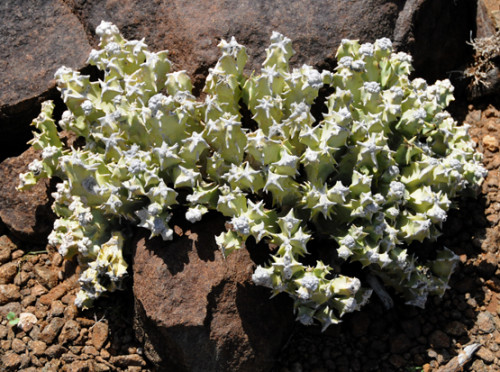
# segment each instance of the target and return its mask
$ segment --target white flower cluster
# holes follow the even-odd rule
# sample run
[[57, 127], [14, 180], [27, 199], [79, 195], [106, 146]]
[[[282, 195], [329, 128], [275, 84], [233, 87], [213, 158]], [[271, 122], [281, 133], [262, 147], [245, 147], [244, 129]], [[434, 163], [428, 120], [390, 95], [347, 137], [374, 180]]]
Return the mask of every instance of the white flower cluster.
[[[260, 74], [243, 75], [247, 51], [233, 39], [219, 43], [223, 55], [207, 77], [202, 100], [193, 97], [191, 82], [185, 71], [171, 72], [166, 52], [150, 53], [143, 41], [126, 41], [113, 24], [103, 22], [96, 31], [101, 38], [100, 49], [91, 51], [89, 62], [105, 72], [103, 80], [91, 81], [89, 77], [64, 67], [56, 71], [57, 84], [68, 109], [63, 115], [59, 126], [86, 139], [80, 148], [64, 148], [52, 117], [53, 104], [47, 101], [34, 124], [39, 131], [31, 143], [43, 152], [43, 160], [34, 162], [22, 177], [22, 188], [32, 186], [39, 178], [56, 176], [64, 181], [58, 185], [53, 208], [59, 217], [48, 240], [67, 258], [78, 255], [83, 268], [78, 304], [86, 307], [104, 291], [119, 288], [127, 267], [122, 255], [123, 239], [119, 229], [122, 221], [130, 221], [167, 241], [174, 238], [169, 222], [173, 213], [184, 211], [187, 221], [197, 222], [211, 209], [226, 215], [228, 230], [215, 238], [224, 255], [242, 247], [249, 237], [276, 245], [268, 265], [256, 267], [253, 282], [270, 288], [274, 295], [284, 292], [293, 297], [298, 320], [307, 325], [319, 320], [324, 328], [339, 321], [343, 314], [359, 309], [372, 294], [358, 278], [335, 273], [322, 260], [305, 259], [315, 238], [329, 239], [333, 260], [361, 263], [363, 268], [400, 292], [410, 304], [423, 305], [428, 294], [443, 294], [456, 261], [454, 254], [444, 248], [433, 262], [423, 262], [406, 251], [405, 244], [437, 237], [454, 197], [466, 188], [475, 189], [486, 175], [465, 126], [458, 126], [444, 109], [452, 98], [452, 87], [448, 81], [439, 81], [430, 87], [421, 79], [409, 80], [411, 57], [403, 53], [393, 53], [391, 41], [383, 38], [370, 45], [344, 39], [337, 53], [339, 63], [335, 72], [320, 72], [308, 65], [291, 69], [288, 62], [293, 54], [290, 39], [274, 32]], [[315, 120], [310, 108], [318, 99], [319, 89], [327, 84], [335, 92], [327, 98], [323, 120]]]

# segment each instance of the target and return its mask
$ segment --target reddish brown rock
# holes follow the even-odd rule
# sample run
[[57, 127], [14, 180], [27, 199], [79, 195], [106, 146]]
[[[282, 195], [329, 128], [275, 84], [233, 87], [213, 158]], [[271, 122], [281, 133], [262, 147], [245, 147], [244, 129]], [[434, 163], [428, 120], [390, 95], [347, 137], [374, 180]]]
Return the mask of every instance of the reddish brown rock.
[[10, 260], [12, 251], [16, 250], [17, 247], [7, 235], [3, 235], [1, 236], [0, 237], [0, 264], [6, 263]]
[[496, 0], [478, 0], [477, 5], [477, 11], [476, 20], [477, 26], [476, 33], [476, 37], [481, 38], [485, 37], [489, 37], [495, 33], [495, 29], [500, 29], [500, 3]]
[[11, 302], [5, 305], [1, 306], [0, 307], [0, 317], [6, 317], [9, 312], [12, 312], [16, 314], [17, 317], [21, 312], [22, 310], [21, 304], [18, 302]]
[[9, 262], [4, 264], [0, 266], [0, 284], [5, 284], [12, 283], [13, 280], [16, 275], [18, 270], [17, 263], [13, 262]]
[[57, 317], [52, 319], [48, 325], [43, 329], [38, 338], [39, 340], [44, 342], [47, 344], [51, 344], [52, 342], [58, 335], [65, 322], [62, 318]]
[[31, 295], [36, 296], [36, 297], [44, 295], [46, 292], [47, 294], [47, 290], [45, 287], [38, 283], [36, 283], [31, 289]]
[[488, 364], [493, 362], [495, 359], [495, 355], [492, 351], [485, 347], [481, 347], [477, 352], [476, 355]]
[[461, 336], [467, 333], [467, 329], [465, 325], [462, 322], [458, 321], [452, 321], [446, 325], [445, 329], [447, 334], [451, 335], [456, 337]]
[[30, 0], [4, 0], [0, 6], [0, 39], [2, 43], [0, 50], [0, 106], [0, 161], [6, 157], [20, 154], [31, 134], [30, 121], [39, 114], [41, 100], [58, 97], [53, 77], [56, 70], [63, 65], [77, 69], [84, 67], [91, 48], [82, 26], [62, 0], [50, 0], [41, 2]]
[[19, 287], [13, 284], [0, 284], [0, 305], [6, 304], [10, 302], [18, 300], [21, 298], [21, 294], [19, 292]]
[[74, 361], [73, 363], [65, 365], [62, 369], [63, 372], [85, 372], [94, 370], [93, 366], [93, 362], [88, 360], [87, 361], [77, 360], [79, 361]]
[[58, 278], [57, 271], [54, 270], [42, 264], [37, 264], [34, 268], [34, 272], [38, 279], [40, 283], [50, 289], [51, 288], [55, 287], [58, 282]]
[[55, 287], [50, 290], [50, 292], [40, 297], [40, 303], [44, 304], [45, 305], [49, 305], [54, 301], [59, 299], [64, 295], [65, 295], [70, 288], [67, 281], [66, 281], [59, 284]]
[[21, 340], [17, 338], [16, 338], [12, 340], [12, 344], [11, 347], [14, 352], [18, 354], [20, 354], [24, 352], [26, 348], [26, 344]]
[[399, 334], [392, 338], [390, 342], [390, 349], [391, 353], [396, 354], [402, 354], [408, 350], [411, 346], [411, 342], [408, 337], [404, 334]]
[[7, 351], [1, 359], [2, 364], [7, 371], [14, 371], [18, 369], [21, 365], [22, 362], [21, 357], [12, 351]]
[[50, 317], [59, 317], [63, 315], [64, 313], [65, 307], [63, 303], [61, 301], [57, 300], [51, 303], [51, 308], [49, 314]]
[[68, 320], [64, 325], [58, 338], [59, 343], [64, 344], [72, 341], [78, 337], [80, 332], [79, 324], [76, 321], [72, 320]]
[[167, 243], [156, 239], [149, 241], [143, 238], [138, 241], [134, 259], [134, 292], [136, 300], [136, 335], [145, 342], [145, 355], [155, 363], [160, 370], [197, 371], [265, 371], [272, 367], [274, 355], [283, 344], [293, 324], [292, 305], [287, 297], [278, 296], [270, 300], [269, 289], [255, 286], [250, 279], [255, 266], [246, 249], [236, 251], [224, 260], [216, 245], [214, 236], [223, 230], [224, 223], [221, 217], [214, 213], [193, 225], [185, 223], [183, 235]]
[[429, 341], [430, 345], [434, 348], [446, 348], [450, 346], [450, 338], [444, 332], [440, 330], [435, 330], [429, 337]]
[[103, 322], [97, 322], [92, 326], [91, 333], [91, 341], [94, 346], [97, 350], [100, 350], [104, 345], [108, 337], [109, 328], [107, 324]]
[[37, 341], [29, 341], [28, 345], [29, 349], [33, 352], [34, 355], [39, 356], [43, 355], [47, 347], [46, 343], [45, 342], [36, 340]]
[[494, 331], [496, 327], [495, 325], [495, 321], [494, 317], [490, 312], [486, 311], [485, 311], [478, 314], [476, 323], [478, 328], [481, 333], [488, 334]]
[[58, 344], [54, 344], [46, 349], [44, 353], [47, 357], [52, 358], [57, 358], [67, 351], [68, 350], [64, 347]]
[[19, 184], [19, 174], [28, 171], [27, 167], [30, 162], [40, 157], [32, 147], [20, 156], [4, 160], [0, 165], [0, 208], [0, 218], [14, 235], [20, 239], [37, 243], [45, 239], [52, 229], [54, 217], [50, 207], [48, 181], [41, 181], [28, 191], [21, 192], [16, 189]]
[[136, 366], [140, 366], [144, 367], [146, 365], [145, 361], [138, 355], [136, 354], [133, 354], [129, 355], [123, 355], [115, 356], [110, 358], [110, 362], [115, 366], [124, 368]]

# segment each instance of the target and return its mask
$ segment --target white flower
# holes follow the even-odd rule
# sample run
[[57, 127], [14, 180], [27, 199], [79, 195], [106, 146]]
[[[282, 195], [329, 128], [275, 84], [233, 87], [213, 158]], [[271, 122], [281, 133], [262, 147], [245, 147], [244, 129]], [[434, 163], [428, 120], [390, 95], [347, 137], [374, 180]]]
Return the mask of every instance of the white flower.
[[352, 312], [356, 310], [359, 310], [359, 306], [355, 298], [354, 297], [351, 297], [344, 299], [340, 302], [342, 302], [344, 306], [343, 311], [343, 313], [348, 313]]
[[339, 59], [341, 60], [338, 61], [338, 65], [345, 68], [351, 68], [353, 62], [353, 58], [349, 56], [345, 56]]
[[357, 293], [360, 290], [361, 286], [361, 281], [357, 278], [353, 277], [348, 281], [348, 285], [347, 289], [353, 294]]
[[404, 184], [400, 182], [396, 181], [391, 181], [390, 185], [389, 186], [389, 191], [388, 196], [396, 198], [398, 200], [403, 199], [404, 195], [406, 189]]
[[441, 223], [447, 220], [447, 214], [445, 210], [444, 210], [436, 204], [434, 204], [432, 208], [427, 211], [426, 214], [432, 221], [436, 223]]
[[344, 246], [350, 250], [354, 249], [356, 246], [356, 242], [355, 240], [352, 236], [348, 235], [347, 235], [340, 240], [340, 245], [343, 246]]
[[305, 72], [307, 80], [307, 84], [313, 88], [316, 89], [320, 89], [323, 85], [323, 80], [321, 74], [315, 69], [310, 67], [310, 66], [305, 65], [301, 68], [306, 71]]
[[81, 226], [86, 226], [90, 224], [93, 220], [93, 217], [90, 211], [90, 209], [86, 209], [88, 210], [84, 210], [77, 214], [77, 219]]
[[96, 29], [96, 33], [99, 37], [108, 36], [119, 34], [119, 30], [118, 29], [113, 23], [105, 21], [102, 21]]
[[85, 302], [89, 300], [88, 292], [81, 290], [77, 293], [74, 304], [79, 308], [82, 308]]
[[196, 208], [189, 208], [185, 214], [185, 217], [189, 222], [194, 223], [201, 220], [203, 215], [201, 210]]
[[43, 165], [42, 161], [35, 159], [37, 160], [33, 160], [28, 166], [29, 171], [33, 173], [36, 176], [40, 174], [43, 170]]
[[394, 54], [393, 58], [402, 62], [412, 63], [412, 59], [411, 55], [408, 54], [403, 52], [399, 52], [395, 54]]
[[373, 44], [369, 43], [365, 43], [361, 45], [358, 52], [364, 56], [368, 56], [369, 57], [373, 56], [374, 52], [374, 48]]
[[287, 54], [287, 47], [290, 43], [291, 45], [291, 40], [278, 32], [274, 31], [273, 31], [270, 39], [271, 41], [270, 49], [272, 48], [276, 48], [282, 52], [282, 53]]
[[81, 107], [83, 111], [85, 116], [87, 116], [91, 114], [93, 109], [93, 106], [91, 101], [89, 100], [84, 100], [86, 101], [82, 102]]
[[379, 49], [384, 50], [392, 50], [392, 43], [390, 39], [386, 38], [382, 38], [377, 40], [376, 40], [375, 44]]
[[92, 242], [88, 237], [84, 237], [78, 241], [77, 244], [78, 249], [79, 253], [83, 255], [83, 256], [87, 256], [90, 248], [92, 246]]
[[300, 282], [304, 288], [306, 288], [309, 292], [313, 292], [317, 290], [319, 286], [319, 280], [317, 277], [312, 274], [305, 274], [303, 278], [299, 280], [301, 281]]
[[237, 56], [240, 50], [244, 47], [238, 43], [237, 42], [234, 36], [232, 36], [230, 41], [229, 43], [225, 40], [221, 40], [221, 41], [218, 46], [220, 47], [223, 53], [232, 56], [233, 58], [237, 58]]
[[338, 248], [337, 247], [337, 252], [340, 258], [344, 259], [345, 260], [353, 254], [353, 252], [345, 246], [343, 245]]
[[365, 69], [365, 62], [360, 60], [356, 60], [352, 62], [351, 66], [352, 70], [356, 71], [357, 72], [363, 72]]
[[232, 224], [235, 231], [243, 235], [249, 235], [250, 233], [250, 224], [248, 218], [245, 216], [240, 216], [236, 217], [231, 218], [231, 224]]
[[270, 272], [270, 270], [262, 267], [258, 266], [252, 276], [252, 279], [255, 284], [258, 285], [267, 287], [272, 288], [273, 284], [272, 285], [272, 280]]
[[66, 75], [70, 74], [71, 75], [73, 74], [73, 70], [65, 66], [61, 66], [61, 67], [57, 69], [54, 75], [54, 78], [59, 81], [64, 81], [63, 76]]
[[109, 42], [105, 47], [106, 52], [110, 55], [119, 55], [121, 52], [121, 47], [118, 43], [114, 42]]
[[364, 88], [367, 92], [372, 94], [376, 94], [380, 93], [381, 89], [380, 85], [378, 82], [374, 82], [374, 81], [372, 82], [364, 82]]
[[[55, 247], [56, 246], [59, 244], [60, 240], [58, 236], [56, 225], [54, 228], [50, 234], [48, 236], [48, 244]], [[56, 220], [55, 222], [59, 221], [60, 220]], [[53, 224], [55, 225], [55, 223]]]
[[427, 82], [422, 78], [416, 78], [412, 81], [411, 85], [417, 90], [423, 90], [427, 89]]
[[128, 168], [128, 171], [132, 174], [136, 175], [141, 174], [143, 174], [147, 167], [147, 165], [144, 161], [140, 159], [135, 158], [130, 161]]
[[413, 118], [417, 120], [423, 120], [426, 118], [427, 114], [427, 113], [424, 108], [419, 108], [415, 110], [414, 110], [413, 114]]
[[59, 150], [59, 148], [55, 146], [50, 146], [50, 145], [42, 149], [42, 157], [43, 159], [50, 158], [56, 154]]
[[397, 100], [402, 100], [404, 97], [404, 92], [400, 87], [394, 86], [389, 89], [389, 90], [394, 96]]

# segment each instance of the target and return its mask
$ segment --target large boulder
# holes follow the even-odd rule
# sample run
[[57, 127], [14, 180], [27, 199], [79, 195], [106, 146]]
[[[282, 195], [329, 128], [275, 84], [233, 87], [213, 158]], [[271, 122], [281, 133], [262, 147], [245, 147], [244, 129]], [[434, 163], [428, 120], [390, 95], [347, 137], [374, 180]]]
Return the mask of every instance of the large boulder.
[[6, 157], [18, 155], [26, 148], [26, 143], [31, 136], [30, 121], [39, 114], [41, 101], [58, 97], [53, 78], [55, 72], [62, 64], [75, 69], [82, 69], [86, 64], [86, 60], [91, 49], [85, 32], [79, 20], [61, 0], [1, 0], [0, 5], [0, 38], [1, 42], [0, 55], [0, 131], [0, 161]]
[[172, 242], [165, 242], [157, 238], [150, 240], [140, 236], [136, 241], [133, 263], [133, 284], [136, 312], [136, 332], [144, 343], [146, 356], [155, 364], [158, 370], [203, 372], [212, 371], [231, 371], [248, 372], [269, 370], [273, 365], [275, 356], [292, 330], [293, 322], [291, 300], [286, 296], [278, 296], [270, 300], [268, 289], [254, 285], [250, 279], [255, 265], [247, 249], [236, 251], [224, 259], [216, 245], [214, 236], [224, 230], [224, 220], [220, 214], [211, 213], [198, 223], [181, 222], [175, 226], [176, 235]]
[[[169, 49], [176, 69], [185, 69], [194, 79], [198, 88], [202, 87], [208, 68], [214, 65], [220, 55], [216, 46], [221, 38], [235, 37], [239, 43], [247, 46], [250, 55], [249, 70], [257, 69], [265, 57], [264, 49], [268, 44], [272, 31], [277, 31], [290, 38], [297, 53], [293, 62], [299, 65], [305, 63], [319, 67], [333, 68], [335, 53], [341, 40], [345, 38], [358, 39], [363, 42], [371, 42], [384, 36], [393, 39], [399, 49], [413, 53], [418, 74], [432, 80], [447, 77], [449, 72], [457, 68], [471, 51], [467, 43], [474, 28], [476, 0], [414, 0], [399, 1], [391, 0], [318, 0], [314, 1], [286, 0], [251, 0], [229, 1], [222, 0], [184, 1], [141, 1], [125, 0], [118, 2], [111, 0], [68, 0], [67, 3], [80, 18], [86, 29], [94, 36], [93, 32], [102, 19], [115, 22], [127, 38], [144, 38], [153, 49]], [[98, 40], [93, 36], [95, 45]]]
[[16, 189], [19, 184], [19, 174], [28, 171], [28, 164], [32, 161], [42, 157], [31, 147], [18, 157], [9, 158], [0, 163], [0, 219], [17, 238], [34, 243], [43, 243], [52, 229], [53, 224], [55, 217], [51, 209], [49, 180], [44, 180], [39, 182], [28, 191], [20, 192]]
[[256, 69], [265, 58], [265, 48], [273, 31], [277, 31], [290, 38], [297, 53], [294, 60], [297, 65], [305, 63], [313, 65], [323, 65], [332, 61], [339, 44], [342, 38], [358, 38], [364, 41], [371, 41], [381, 37], [391, 37], [399, 14], [399, 2], [391, 0], [319, 0], [313, 1], [281, 0], [244, 0], [236, 1], [214, 0], [190, 1], [143, 1], [125, 0], [118, 2], [111, 0], [69, 0], [68, 2], [88, 30], [94, 30], [103, 19], [115, 23], [123, 33], [126, 38], [145, 39], [146, 43], [155, 50], [168, 49], [175, 68], [185, 70], [195, 79], [196, 85], [199, 89], [208, 72], [208, 68], [214, 66], [220, 55], [217, 45], [222, 38], [228, 39], [234, 36], [239, 43], [246, 46], [250, 57], [248, 69]]

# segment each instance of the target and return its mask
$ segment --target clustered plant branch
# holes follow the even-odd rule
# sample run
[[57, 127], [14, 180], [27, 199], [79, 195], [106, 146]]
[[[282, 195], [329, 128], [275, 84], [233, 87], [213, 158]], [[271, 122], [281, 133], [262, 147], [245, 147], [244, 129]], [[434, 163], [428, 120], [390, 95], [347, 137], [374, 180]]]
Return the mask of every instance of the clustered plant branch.
[[[87, 307], [104, 292], [119, 288], [128, 268], [122, 253], [123, 246], [122, 221], [129, 221], [168, 241], [174, 238], [169, 222], [173, 214], [185, 212], [185, 218], [194, 224], [209, 210], [220, 211], [228, 220], [230, 228], [215, 238], [224, 256], [242, 247], [249, 237], [277, 246], [267, 264], [255, 268], [253, 282], [270, 288], [273, 295], [285, 292], [293, 298], [297, 319], [305, 325], [318, 320], [324, 328], [365, 304], [372, 293], [359, 278], [335, 273], [326, 262], [310, 260], [309, 246], [318, 237], [339, 261], [359, 262], [363, 268], [400, 293], [411, 304], [423, 306], [429, 294], [442, 295], [458, 258], [446, 247], [436, 253], [434, 260], [423, 262], [405, 249], [408, 243], [436, 238], [454, 197], [467, 188], [475, 190], [486, 174], [465, 126], [459, 126], [444, 109], [452, 99], [453, 86], [446, 80], [429, 85], [421, 78], [410, 80], [411, 56], [393, 52], [390, 40], [384, 38], [367, 45], [344, 39], [337, 53], [338, 65], [335, 72], [317, 70], [308, 65], [291, 69], [288, 62], [293, 53], [290, 39], [274, 31], [260, 72], [245, 76], [246, 50], [233, 39], [219, 43], [222, 55], [206, 79], [203, 100], [193, 96], [191, 80], [184, 71], [171, 72], [166, 52], [150, 53], [143, 41], [126, 41], [112, 23], [102, 22], [96, 31], [100, 38], [99, 50], [92, 50], [88, 62], [104, 72], [104, 79], [97, 81], [63, 66], [55, 76], [67, 109], [58, 126], [86, 139], [81, 148], [64, 148], [52, 116], [53, 102], [44, 102], [41, 114], [33, 123], [38, 130], [31, 144], [42, 152], [42, 160], [35, 160], [21, 177], [21, 190], [29, 187], [44, 177], [59, 177], [53, 208], [58, 217], [48, 241], [67, 259], [77, 255], [83, 269], [76, 305]], [[327, 86], [335, 93], [326, 98], [326, 111], [318, 122], [310, 112], [321, 88]], [[242, 124], [242, 104], [250, 111], [255, 128], [248, 128]]]

